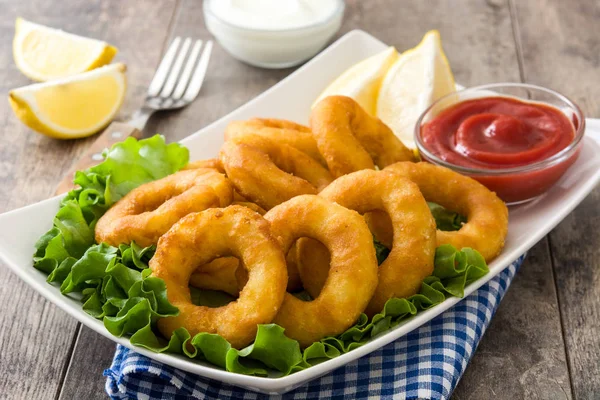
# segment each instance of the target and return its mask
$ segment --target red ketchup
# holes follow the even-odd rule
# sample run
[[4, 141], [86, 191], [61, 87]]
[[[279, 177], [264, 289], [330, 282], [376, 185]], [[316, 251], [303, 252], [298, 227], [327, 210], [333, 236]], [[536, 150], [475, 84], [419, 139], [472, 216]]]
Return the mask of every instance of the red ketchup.
[[[533, 164], [543, 161], [556, 154], [570, 145], [575, 137], [578, 121], [571, 122], [565, 114], [555, 107], [537, 102], [527, 102], [507, 97], [484, 97], [461, 102], [442, 111], [430, 121], [423, 124], [420, 132], [423, 145], [430, 153], [453, 165], [479, 170], [477, 174], [470, 175], [498, 194], [505, 202], [514, 203], [533, 198], [543, 193], [558, 180], [570, 165], [576, 160], [579, 150], [566, 159], [542, 168], [534, 168]], [[494, 174], [494, 170], [503, 170], [517, 168], [521, 170], [511, 172]], [[485, 170], [490, 170], [490, 175], [486, 175]], [[532, 169], [524, 168], [531, 165]]]

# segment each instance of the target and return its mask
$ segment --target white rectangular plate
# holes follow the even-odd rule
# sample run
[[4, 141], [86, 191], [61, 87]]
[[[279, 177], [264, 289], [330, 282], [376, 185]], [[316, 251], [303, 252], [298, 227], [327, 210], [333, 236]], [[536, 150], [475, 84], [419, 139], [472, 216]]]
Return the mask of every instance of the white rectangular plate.
[[[379, 348], [395, 340], [432, 319], [461, 300], [457, 298], [451, 298], [373, 339], [362, 347], [310, 368], [285, 377], [254, 377], [227, 372], [207, 364], [175, 355], [154, 353], [141, 348], [134, 348], [126, 338], [116, 338], [108, 333], [101, 322], [85, 313], [77, 300], [61, 295], [59, 289], [46, 283], [46, 275], [32, 268], [32, 255], [35, 241], [52, 226], [53, 217], [58, 209], [60, 196], [39, 203], [0, 215], [0, 257], [17, 275], [45, 297], [88, 327], [118, 343], [165, 364], [203, 376], [264, 393], [282, 393], [293, 389]], [[386, 48], [385, 44], [361, 31], [353, 31], [344, 36], [308, 63], [269, 90], [220, 120], [181, 141], [191, 150], [191, 160], [215, 157], [223, 141], [223, 132], [227, 122], [254, 117], [284, 118], [303, 123], [307, 122], [311, 104], [328, 83], [353, 64]], [[509, 229], [505, 247], [500, 256], [490, 264], [490, 273], [465, 288], [466, 296], [495, 276], [513, 261], [530, 248], [552, 229], [587, 196], [600, 180], [600, 120], [587, 120], [588, 125], [582, 151], [578, 160], [559, 182], [543, 197], [524, 205], [511, 208]]]

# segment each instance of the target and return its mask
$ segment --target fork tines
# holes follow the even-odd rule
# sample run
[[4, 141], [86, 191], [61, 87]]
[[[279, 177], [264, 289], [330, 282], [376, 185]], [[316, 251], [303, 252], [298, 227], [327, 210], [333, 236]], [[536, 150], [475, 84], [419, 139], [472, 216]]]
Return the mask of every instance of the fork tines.
[[[176, 37], [172, 42], [164, 56], [153, 78], [148, 90], [148, 97], [154, 97], [169, 98], [175, 101], [181, 100], [187, 103], [193, 101], [197, 96], [200, 91], [206, 72], [212, 49], [212, 41], [207, 41], [204, 45], [202, 40], [196, 39], [192, 47], [193, 39], [188, 37], [183, 40], [183, 45], [181, 37]], [[203, 46], [204, 48], [199, 58], [198, 56]]]

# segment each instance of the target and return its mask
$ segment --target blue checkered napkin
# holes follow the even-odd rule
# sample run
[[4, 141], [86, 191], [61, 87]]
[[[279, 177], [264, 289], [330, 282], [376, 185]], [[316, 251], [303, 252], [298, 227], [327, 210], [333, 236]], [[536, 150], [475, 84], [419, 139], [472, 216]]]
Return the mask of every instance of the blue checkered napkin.
[[[525, 257], [524, 254], [488, 283], [455, 306], [408, 335], [303, 386], [281, 396], [285, 399], [314, 399], [325, 398], [344, 399], [353, 398], [362, 399], [367, 397], [405, 399], [448, 399], [463, 373], [504, 294]], [[119, 345], [112, 364], [103, 374], [107, 376], [106, 391], [114, 399], [171, 399], [186, 398], [209, 399], [259, 399], [267, 396], [188, 373], [157, 362]]]

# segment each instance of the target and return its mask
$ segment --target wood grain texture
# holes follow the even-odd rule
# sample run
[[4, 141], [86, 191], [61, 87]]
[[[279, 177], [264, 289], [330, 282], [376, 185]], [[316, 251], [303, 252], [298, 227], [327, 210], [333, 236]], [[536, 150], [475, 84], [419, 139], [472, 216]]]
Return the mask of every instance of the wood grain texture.
[[[0, 1], [1, 16], [0, 21], [0, 87], [5, 96], [10, 89], [32, 83], [15, 68], [12, 57], [12, 39], [14, 31], [14, 21], [17, 16], [79, 34], [105, 40], [114, 44], [121, 50], [116, 59], [134, 67], [128, 71], [129, 91], [120, 116], [126, 116], [139, 104], [160, 54], [175, 4], [174, 0], [157, 2], [150, 0], [122, 3], [110, 3], [99, 0], [52, 2], [41, 0], [26, 1]], [[42, 399], [55, 398], [60, 390], [70, 358], [78, 323], [73, 319], [37, 294], [2, 265], [0, 269], [0, 307], [2, 318], [0, 328], [0, 399]], [[54, 140], [34, 133], [17, 120], [7, 102], [2, 101], [0, 108], [0, 213], [51, 197], [57, 184], [71, 165], [95, 138], [67, 141]], [[142, 21], [140, 13], [148, 13]], [[96, 375], [98, 381], [102, 375]]]
[[453, 400], [518, 399], [572, 399], [561, 331], [553, 276], [549, 270], [551, 265], [547, 240], [543, 240], [530, 250], [527, 258], [513, 281], [476, 352], [453, 395]]
[[77, 328], [77, 322], [24, 284], [18, 277], [3, 267], [0, 270], [1, 287], [0, 292], [0, 314], [2, 318], [0, 325], [0, 398], [7, 399], [42, 399], [52, 397], [60, 388], [65, 369], [70, 359], [72, 340]]
[[105, 380], [102, 375], [104, 370], [109, 366], [114, 355], [115, 343], [101, 336], [85, 326], [81, 326], [81, 330], [75, 344], [75, 348], [58, 400], [85, 399], [104, 399], [107, 397], [104, 388]]
[[[578, 103], [588, 117], [600, 117], [600, 87], [597, 83], [600, 76], [600, 3], [595, 0], [580, 0], [576, 2], [566, 2], [558, 0], [543, 0], [536, 2], [515, 2], [515, 12], [519, 25], [523, 51], [523, 66], [525, 77], [528, 82], [551, 87], [568, 96]], [[598, 255], [600, 236], [598, 228], [600, 221], [600, 189], [598, 188], [550, 234], [550, 241], [571, 376], [574, 398], [579, 399], [599, 399], [600, 395], [600, 263]]]

